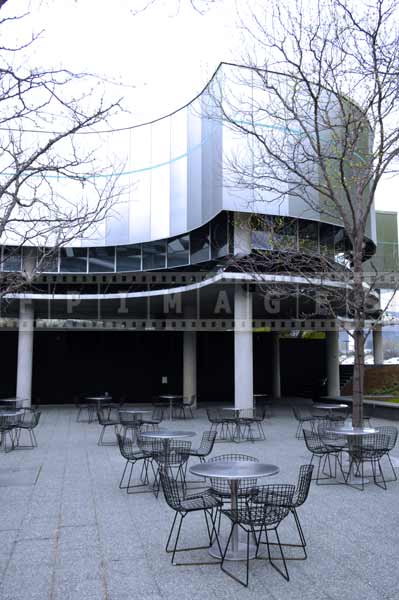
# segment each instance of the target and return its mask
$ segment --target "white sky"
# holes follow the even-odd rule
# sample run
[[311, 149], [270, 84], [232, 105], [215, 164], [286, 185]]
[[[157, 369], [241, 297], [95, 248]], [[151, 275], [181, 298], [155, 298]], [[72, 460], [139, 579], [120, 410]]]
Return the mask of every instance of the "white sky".
[[[88, 71], [123, 84], [121, 87], [113, 86], [108, 87], [114, 95], [125, 96], [125, 104], [130, 113], [123, 116], [123, 125], [139, 123], [161, 115], [184, 104], [200, 91], [221, 61], [239, 61], [242, 51], [242, 39], [237, 23], [236, 6], [245, 11], [245, 0], [216, 0], [203, 15], [195, 11], [186, 0], [174, 0], [158, 0], [151, 6], [137, 15], [134, 10], [142, 8], [149, 0], [57, 0], [9, 0], [6, 10], [12, 15], [18, 5], [19, 10], [30, 9], [30, 14], [16, 26], [21, 36], [43, 30], [40, 41], [35, 46], [35, 53], [31, 60], [43, 64], [68, 68], [74, 71]], [[398, 178], [384, 182], [379, 189], [377, 207], [384, 210], [398, 210]], [[259, 0], [249, 0], [250, 4], [255, 5]], [[202, 0], [196, 0], [199, 7]]]

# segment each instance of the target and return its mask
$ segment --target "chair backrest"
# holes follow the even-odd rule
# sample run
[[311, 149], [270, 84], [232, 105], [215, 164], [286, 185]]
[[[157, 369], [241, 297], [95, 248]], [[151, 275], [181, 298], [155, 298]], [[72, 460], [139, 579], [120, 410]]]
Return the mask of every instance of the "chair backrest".
[[217, 433], [216, 431], [206, 431], [204, 432], [203, 432], [201, 441], [200, 445], [198, 449], [204, 456], [206, 456], [211, 453], [216, 439]]
[[118, 411], [119, 413], [120, 425], [127, 427], [132, 427], [136, 428], [141, 426], [142, 422], [142, 413], [132, 413], [122, 409]]
[[136, 450], [132, 439], [126, 436], [122, 436], [120, 433], [116, 433], [119, 449], [122, 456], [127, 460], [131, 460], [135, 457], [135, 453], [137, 453], [137, 448]]
[[218, 408], [208, 408], [206, 409], [207, 417], [210, 423], [220, 423], [221, 421], [220, 412]]
[[117, 406], [113, 404], [108, 406], [103, 405], [97, 408], [96, 412], [98, 419], [100, 425], [106, 425], [112, 423], [116, 425], [120, 423], [119, 411]]
[[[216, 462], [220, 461], [227, 462], [245, 461], [246, 462], [259, 462], [259, 459], [254, 457], [242, 454], [234, 454], [230, 453], [216, 456], [208, 459], [208, 462]], [[230, 496], [231, 492], [230, 484], [228, 480], [217, 478], [210, 478], [211, 489], [218, 494], [224, 496]], [[257, 485], [257, 478], [247, 479], [238, 481], [238, 495], [245, 495]]]
[[379, 432], [360, 436], [348, 437], [348, 446], [351, 457], [360, 460], [367, 458], [381, 458], [388, 450], [390, 440], [389, 436]]
[[324, 452], [326, 449], [318, 433], [309, 430], [303, 429], [303, 433], [306, 446], [309, 451], [313, 453]]
[[154, 439], [152, 442], [152, 456], [157, 463], [162, 467], [173, 466], [180, 466], [187, 462], [189, 457], [189, 453], [191, 448], [191, 442], [177, 439], [164, 440]]
[[189, 396], [184, 398], [183, 401], [184, 406], [189, 407], [193, 406], [195, 404], [196, 398], [196, 394], [193, 394]]
[[170, 474], [167, 469], [160, 468], [160, 476], [161, 484], [165, 499], [168, 505], [174, 510], [178, 511], [181, 507], [181, 503], [183, 499], [178, 483]]
[[392, 450], [395, 446], [397, 441], [398, 435], [398, 428], [395, 426], [378, 426], [378, 432], [382, 434], [387, 435], [389, 439], [388, 450], [388, 451]]
[[293, 507], [299, 507], [304, 503], [307, 498], [311, 484], [314, 465], [310, 464], [305, 465], [301, 465], [299, 472], [297, 485], [295, 491], [293, 502]]
[[[290, 484], [273, 484], [258, 487], [252, 490], [248, 500], [244, 501], [247, 507], [253, 523], [261, 523], [265, 525], [275, 525], [281, 522], [288, 514], [293, 505], [293, 501], [295, 490], [295, 486]], [[243, 505], [243, 500], [241, 499], [238, 501]]]

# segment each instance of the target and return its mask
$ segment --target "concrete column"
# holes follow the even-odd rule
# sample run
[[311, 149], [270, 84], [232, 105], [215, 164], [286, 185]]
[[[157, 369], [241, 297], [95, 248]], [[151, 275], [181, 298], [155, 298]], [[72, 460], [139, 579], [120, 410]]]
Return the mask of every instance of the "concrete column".
[[239, 409], [253, 408], [253, 345], [252, 322], [252, 297], [251, 293], [245, 290], [241, 285], [237, 285], [235, 289], [234, 314], [235, 325], [234, 338], [234, 366], [235, 388], [235, 407]]
[[383, 340], [382, 327], [378, 326], [380, 327], [373, 329], [373, 348], [374, 364], [376, 365], [380, 364], [384, 364]]
[[183, 333], [183, 395], [188, 398], [195, 394], [195, 408], [197, 404], [197, 332], [187, 331]]
[[326, 334], [326, 351], [327, 373], [327, 387], [329, 396], [339, 396], [340, 394], [339, 358], [339, 335], [338, 331], [328, 331]]
[[23, 400], [24, 407], [29, 407], [31, 403], [32, 372], [34, 321], [34, 310], [32, 304], [20, 300], [19, 320], [18, 341], [17, 376], [16, 397]]
[[281, 398], [281, 384], [280, 361], [280, 337], [278, 333], [272, 333], [272, 361], [273, 365], [272, 384], [272, 394], [274, 399], [278, 399]]

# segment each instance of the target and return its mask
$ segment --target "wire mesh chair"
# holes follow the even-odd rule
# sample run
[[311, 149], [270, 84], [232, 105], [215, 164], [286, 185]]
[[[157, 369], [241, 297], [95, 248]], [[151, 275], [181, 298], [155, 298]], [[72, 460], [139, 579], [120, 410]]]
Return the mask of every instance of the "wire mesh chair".
[[[172, 553], [171, 559], [171, 563], [176, 566], [191, 565], [215, 564], [215, 561], [189, 562], [175, 562], [175, 556], [177, 552], [200, 550], [210, 547], [215, 539], [221, 556], [222, 553], [215, 525], [216, 517], [215, 509], [219, 509], [222, 503], [207, 491], [201, 493], [186, 495], [175, 478], [172, 477], [168, 469], [160, 467], [160, 479], [165, 499], [170, 508], [176, 512], [170, 530], [165, 548], [167, 553]], [[203, 512], [206, 525], [209, 543], [205, 546], [201, 546], [178, 548], [178, 544], [184, 518], [189, 514], [194, 512]], [[175, 536], [173, 547], [170, 546], [174, 532], [178, 517], [180, 518]]]
[[[231, 489], [229, 481], [225, 479], [215, 478], [210, 478], [210, 492], [221, 499], [225, 502], [230, 500], [231, 494]], [[230, 454], [232, 453], [216, 456], [208, 459], [208, 462], [216, 462], [220, 461], [225, 462], [237, 462], [241, 461], [250, 462], [260, 462], [257, 458], [242, 454]], [[237, 494], [239, 496], [247, 495], [252, 492], [253, 488], [257, 485], [257, 478], [239, 480]]]
[[[36, 436], [34, 430], [37, 426], [39, 422], [41, 415], [41, 411], [33, 408], [24, 408], [22, 414], [20, 415], [16, 424], [15, 447], [18, 449], [32, 449], [38, 447]], [[21, 435], [22, 431], [28, 431], [30, 444], [20, 444]]]
[[[222, 556], [221, 569], [236, 581], [247, 587], [249, 579], [249, 560], [250, 538], [255, 539], [256, 551], [255, 558], [262, 558], [258, 556], [260, 544], [267, 544], [267, 558], [271, 565], [288, 581], [289, 575], [285, 556], [278, 532], [278, 527], [284, 518], [288, 516], [295, 492], [295, 485], [276, 484], [255, 488], [250, 496], [242, 496], [237, 499], [237, 509], [221, 509], [222, 513], [231, 521], [231, 527], [227, 543]], [[226, 555], [231, 544], [234, 530], [237, 526], [245, 532], [247, 549], [246, 560], [246, 569], [245, 580], [226, 568]], [[272, 531], [276, 537], [276, 543], [272, 544], [278, 546], [280, 555], [278, 559], [272, 557], [270, 550], [271, 544], [268, 537]], [[284, 568], [280, 569], [275, 560], [281, 560]], [[261, 540], [264, 534], [264, 541]]]
[[142, 413], [130, 412], [129, 409], [119, 409], [118, 412], [119, 416], [120, 428], [123, 436], [126, 436], [129, 431], [131, 438], [134, 441], [138, 432], [140, 429], [143, 421], [142, 417]]
[[153, 489], [156, 496], [159, 494], [160, 482], [159, 476], [161, 470], [168, 472], [170, 476], [175, 478], [182, 486], [184, 490], [186, 486], [185, 476], [187, 463], [191, 447], [191, 442], [174, 439], [164, 439], [166, 440], [152, 439], [151, 453], [152, 459], [156, 462], [157, 466], [155, 473], [155, 479]]
[[208, 420], [211, 425], [211, 431], [215, 431], [217, 435], [217, 439], [223, 439], [223, 432], [224, 420], [221, 414], [220, 409], [216, 408], [207, 408], [206, 411]]
[[313, 429], [315, 419], [319, 418], [310, 412], [291, 403], [291, 408], [293, 412], [294, 416], [298, 423], [296, 433], [296, 438], [299, 439], [303, 438], [303, 428], [304, 424], [310, 424], [311, 429]]
[[387, 435], [389, 440], [388, 443], [388, 447], [385, 455], [387, 457], [393, 473], [394, 479], [385, 479], [386, 482], [397, 481], [397, 476], [390, 457], [390, 452], [395, 446], [397, 442], [398, 434], [398, 428], [394, 426], [378, 426], [378, 432], [384, 435]]
[[[380, 462], [381, 458], [387, 454], [390, 440], [388, 435], [380, 433], [374, 433], [361, 436], [354, 436], [349, 438], [348, 443], [348, 450], [350, 462], [348, 471], [345, 480], [346, 483], [357, 489], [364, 490], [365, 479], [364, 476], [364, 465], [370, 462], [372, 469], [372, 475], [375, 484], [385, 490], [387, 489], [386, 483]], [[348, 482], [353, 470], [356, 475], [360, 477], [360, 482], [352, 481]], [[377, 481], [377, 467], [381, 480]]]
[[206, 431], [203, 432], [201, 441], [199, 447], [190, 449], [189, 456], [193, 456], [199, 458], [201, 463], [205, 462], [205, 458], [212, 452], [217, 435], [216, 431]]
[[[15, 448], [16, 436], [16, 429], [18, 425], [19, 416], [15, 416], [5, 415], [0, 412], [0, 440], [1, 447], [5, 452], [9, 452]], [[10, 446], [7, 450], [7, 435], [10, 442]]]
[[[314, 431], [303, 429], [304, 440], [307, 448], [312, 454], [312, 456], [310, 464], [313, 464], [314, 457], [318, 458], [318, 465], [316, 477], [316, 484], [323, 480], [329, 480], [336, 478], [337, 464], [338, 463], [343, 479], [346, 479], [342, 467], [342, 463], [340, 455], [342, 447], [328, 446], [324, 444], [319, 434]], [[335, 481], [333, 482], [325, 483], [322, 485], [334, 485], [339, 482]], [[331, 458], [334, 458], [334, 470], [332, 470], [331, 463]], [[327, 462], [328, 464], [329, 472], [325, 473], [325, 469]]]
[[[147, 487], [149, 482], [148, 477], [148, 469], [149, 455], [141, 450], [134, 446], [132, 439], [118, 433], [116, 434], [120, 452], [126, 462], [119, 485], [119, 489], [126, 489], [127, 493], [141, 493], [151, 491], [147, 489], [137, 489], [137, 491], [132, 491], [136, 488], [142, 488]], [[142, 462], [142, 467], [140, 475], [141, 483], [131, 484], [134, 466], [135, 466], [137, 462]], [[124, 484], [125, 475], [129, 466], [130, 468], [127, 484]]]
[[[74, 396], [74, 402], [77, 409], [76, 422], [88, 422], [90, 417], [90, 411], [92, 407], [90, 403], [86, 400], [83, 394], [79, 394]], [[83, 420], [81, 415], [85, 412], [83, 411], [87, 411], [87, 421]]]
[[148, 417], [143, 417], [141, 431], [159, 431], [159, 424], [163, 421], [164, 415], [165, 407], [161, 406], [153, 406], [151, 417], [147, 418]]
[[102, 406], [97, 409], [97, 416], [99, 424], [102, 428], [98, 441], [98, 445], [114, 445], [118, 442], [112, 441], [104, 442], [103, 440], [106, 429], [112, 427], [115, 429], [120, 423], [119, 410], [117, 405], [110, 405], [108, 406]]
[[[253, 442], [256, 441], [265, 440], [266, 438], [263, 428], [263, 422], [266, 416], [266, 406], [258, 406], [258, 407], [247, 409], [241, 409], [239, 415], [239, 427], [240, 425], [242, 439], [246, 439]], [[258, 430], [256, 432], [252, 431], [254, 427]]]

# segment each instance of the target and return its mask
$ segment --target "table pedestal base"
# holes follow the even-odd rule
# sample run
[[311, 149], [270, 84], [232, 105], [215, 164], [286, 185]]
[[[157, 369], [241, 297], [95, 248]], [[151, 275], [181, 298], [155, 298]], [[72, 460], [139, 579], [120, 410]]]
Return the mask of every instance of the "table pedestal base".
[[[235, 545], [234, 550], [231, 540], [229, 547], [227, 554], [226, 552], [225, 560], [232, 561], [239, 561], [247, 559], [247, 543], [239, 540]], [[220, 559], [222, 558], [219, 551], [219, 546], [215, 541], [209, 549], [209, 553], [212, 557]], [[249, 549], [249, 559], [254, 559], [256, 555], [256, 545], [250, 542]], [[220, 546], [223, 552], [226, 546], [227, 542], [227, 538], [223, 536], [219, 537]]]

